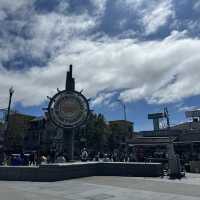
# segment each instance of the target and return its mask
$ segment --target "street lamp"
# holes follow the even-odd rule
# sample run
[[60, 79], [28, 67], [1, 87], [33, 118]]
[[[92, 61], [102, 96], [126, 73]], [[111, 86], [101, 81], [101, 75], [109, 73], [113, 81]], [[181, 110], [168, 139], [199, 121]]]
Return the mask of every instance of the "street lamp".
[[125, 103], [124, 103], [120, 100], [118, 99], [117, 101], [122, 105], [124, 114], [124, 119], [126, 122], [126, 107]]
[[9, 123], [9, 119], [10, 111], [11, 102], [14, 91], [13, 87], [10, 87], [9, 90], [9, 101], [7, 113], [7, 119], [6, 117], [7, 125]]
[[11, 103], [12, 98], [14, 91], [13, 87], [10, 87], [9, 90], [9, 100], [7, 112], [6, 121], [6, 126], [5, 135], [5, 139], [4, 148], [7, 148], [8, 142], [8, 138], [9, 124], [10, 111]]

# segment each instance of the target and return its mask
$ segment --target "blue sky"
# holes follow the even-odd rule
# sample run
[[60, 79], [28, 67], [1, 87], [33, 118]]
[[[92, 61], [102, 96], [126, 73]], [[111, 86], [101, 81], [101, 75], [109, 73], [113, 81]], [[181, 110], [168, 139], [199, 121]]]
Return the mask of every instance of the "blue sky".
[[84, 94], [92, 99], [91, 106], [94, 111], [103, 113], [107, 120], [122, 119], [123, 115], [122, 107], [117, 100], [119, 99], [126, 104], [127, 116], [128, 120], [134, 121], [136, 130], [145, 130], [152, 129], [152, 122], [147, 119], [148, 112], [161, 112], [166, 105], [169, 109], [172, 125], [185, 121], [184, 110], [199, 108], [200, 83], [199, 81], [200, 71], [200, 0], [67, 0], [0, 0], [0, 89], [1, 93], [0, 100], [0, 108], [7, 107], [8, 95], [8, 90], [11, 85], [16, 89], [13, 100], [13, 107], [17, 110], [27, 114], [42, 115], [42, 108], [47, 105], [46, 97], [55, 94], [57, 88], [63, 89], [65, 84], [65, 73], [68, 68], [69, 64], [73, 64], [77, 90], [84, 89]]

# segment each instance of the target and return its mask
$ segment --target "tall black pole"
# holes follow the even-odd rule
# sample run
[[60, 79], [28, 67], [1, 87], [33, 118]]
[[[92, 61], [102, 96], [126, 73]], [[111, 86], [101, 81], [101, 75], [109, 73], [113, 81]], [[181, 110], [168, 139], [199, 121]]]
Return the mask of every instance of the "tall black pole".
[[126, 122], [126, 106], [127, 105], [123, 104], [124, 112], [124, 119]]
[[[68, 155], [68, 159], [70, 160], [74, 160], [74, 140], [75, 130], [73, 127], [71, 130], [67, 129], [63, 131], [65, 132], [64, 137], [65, 148], [67, 151]], [[75, 80], [72, 76], [72, 65], [69, 66], [69, 71], [67, 71], [66, 78], [66, 83], [65, 90], [68, 91], [74, 91], [75, 89]]]
[[68, 91], [74, 91], [75, 89], [75, 81], [73, 77], [72, 76], [72, 65], [69, 66], [69, 71], [67, 71], [66, 80], [66, 84], [65, 89]]
[[15, 90], [11, 87], [9, 90], [9, 100], [7, 112], [6, 121], [6, 127], [4, 139], [5, 140], [4, 144], [4, 148], [7, 149], [8, 147], [8, 135], [9, 131], [10, 119], [10, 111], [12, 98], [14, 91]]

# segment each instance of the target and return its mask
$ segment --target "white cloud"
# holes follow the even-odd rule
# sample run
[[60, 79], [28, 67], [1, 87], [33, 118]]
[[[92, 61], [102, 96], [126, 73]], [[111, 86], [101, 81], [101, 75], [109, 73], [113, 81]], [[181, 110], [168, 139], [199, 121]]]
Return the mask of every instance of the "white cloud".
[[200, 0], [195, 0], [193, 7], [194, 11], [199, 12], [200, 12]]
[[95, 10], [97, 15], [102, 16], [104, 14], [106, 7], [107, 0], [90, 0], [90, 2], [94, 5], [96, 9]]
[[[181, 32], [173, 31], [170, 36], [162, 40], [146, 41], [142, 42], [137, 39], [122, 39], [105, 37], [95, 41], [93, 35], [88, 36], [88, 32], [92, 31], [98, 22], [99, 18], [91, 17], [87, 12], [80, 15], [66, 15], [59, 13], [38, 14], [33, 11], [29, 25], [31, 26], [29, 34], [32, 36], [26, 40], [19, 37], [13, 38], [9, 36], [1, 42], [3, 44], [0, 49], [0, 62], [9, 59], [14, 54], [20, 51], [29, 53], [37, 58], [44, 59], [46, 51], [50, 52], [51, 57], [47, 64], [42, 68], [37, 66], [19, 71], [7, 70], [0, 65], [0, 87], [1, 95], [0, 100], [2, 108], [7, 105], [8, 88], [12, 85], [15, 87], [14, 102], [21, 102], [24, 106], [37, 105], [41, 104], [48, 95], [53, 95], [56, 91], [57, 87], [63, 90], [65, 83], [65, 76], [68, 65], [72, 63], [74, 66], [74, 73], [77, 83], [77, 90], [84, 89], [84, 93], [89, 97], [97, 98], [92, 103], [96, 105], [103, 102], [104, 103], [110, 104], [110, 98], [118, 92], [120, 99], [129, 102], [144, 99], [151, 103], [160, 103], [175, 102], [187, 97], [200, 94], [200, 85], [199, 81], [200, 71], [200, 57], [199, 53], [200, 47], [200, 40], [197, 38], [189, 38], [186, 31]], [[16, 24], [19, 28], [23, 20]]]
[[[14, 1], [6, 0], [1, 0], [0, 3], [0, 10], [4, 9], [8, 10], [7, 9], [12, 11], [13, 12], [25, 5], [29, 4], [30, 3], [26, 0], [12, 0]], [[35, 0], [31, 1], [33, 2]]]
[[126, 90], [120, 94], [120, 99], [121, 99], [128, 102], [135, 101], [142, 99], [144, 99], [145, 98], [148, 91], [146, 90], [148, 89], [145, 85], [139, 88], [130, 89]]
[[41, 15], [37, 15], [35, 18], [35, 22], [34, 29], [32, 29], [34, 35], [33, 39], [29, 41], [32, 48], [32, 55], [36, 54], [36, 56], [43, 55], [47, 50], [51, 53], [59, 53], [60, 49], [62, 51], [63, 47], [64, 47], [68, 46], [71, 40], [81, 35], [84, 36], [84, 32], [88, 31], [95, 26], [95, 19], [90, 18], [87, 14], [70, 16], [61, 15], [57, 13], [49, 13], [51, 14]]
[[131, 8], [135, 8], [133, 9], [141, 7], [145, 2], [147, 0], [118, 0], [118, 2], [122, 4]]
[[138, 18], [138, 23], [143, 26], [144, 32], [145, 30], [145, 35], [148, 35], [156, 32], [161, 27], [167, 24], [167, 23], [170, 18], [170, 17], [174, 17], [174, 13], [173, 2], [172, 0], [147, 0], [149, 1], [143, 0], [118, 0], [119, 7], [124, 7], [128, 8], [129, 12], [132, 12], [137, 14]]
[[145, 32], [147, 35], [155, 32], [161, 27], [165, 25], [168, 21], [168, 19], [174, 15], [174, 13], [171, 0], [163, 0], [159, 1], [154, 1], [154, 6], [151, 6], [146, 9], [142, 12], [144, 12], [142, 19], [143, 25], [144, 23]]
[[180, 107], [179, 110], [181, 112], [189, 111], [196, 110], [198, 108], [195, 106], [183, 106], [185, 107]]
[[112, 101], [111, 103], [111, 98], [118, 93], [114, 92], [108, 93], [104, 92], [102, 92], [98, 94], [91, 103], [91, 106], [94, 107], [94, 106], [102, 104], [110, 106], [110, 105], [113, 106]]
[[[199, 66], [200, 58], [199, 54], [200, 44], [200, 40], [196, 39], [186, 38], [177, 39], [171, 36], [162, 41], [138, 42], [131, 40], [107, 40], [107, 42], [98, 42], [87, 40], [75, 40], [58, 55], [57, 55], [47, 67], [41, 68], [36, 67], [24, 72], [16, 72], [1, 70], [0, 80], [1, 90], [3, 94], [7, 94], [6, 88], [13, 84], [16, 90], [15, 100], [21, 102], [25, 105], [33, 105], [40, 104], [46, 96], [53, 93], [56, 87], [63, 88], [65, 80], [65, 73], [67, 66], [71, 63], [75, 64], [74, 71], [77, 82], [77, 90], [85, 88], [85, 94], [89, 97], [95, 97], [97, 93], [107, 90], [111, 93], [116, 90], [120, 90], [120, 98], [124, 101], [134, 101], [144, 99], [151, 103], [164, 103], [177, 101], [187, 97], [200, 94], [200, 87], [199, 80], [200, 70]], [[104, 100], [106, 96], [102, 97], [97, 95], [96, 103]]]
[[67, 9], [68, 11], [69, 7], [69, 2], [65, 1], [60, 1], [60, 2], [57, 7], [56, 10], [60, 13], [65, 13]]
[[[1, 47], [0, 52], [2, 53], [0, 56], [1, 61], [10, 60], [17, 55], [21, 54], [25, 56], [29, 55], [36, 60], [43, 60], [47, 59], [47, 54], [53, 55], [58, 54], [60, 50], [67, 46], [73, 38], [81, 37], [84, 38], [88, 31], [89, 31], [95, 26], [97, 22], [97, 18], [89, 16], [87, 12], [83, 13], [79, 15], [71, 14], [63, 14], [59, 9], [55, 9], [56, 12], [44, 13], [38, 14], [34, 9], [33, 4], [29, 3], [25, 0], [23, 1], [21, 0], [17, 3], [13, 3], [13, 6], [11, 0], [0, 2], [0, 18], [5, 18], [4, 13], [5, 7], [7, 8], [6, 14], [8, 13], [16, 17], [11, 20], [0, 21], [3, 33], [0, 39], [0, 43]], [[27, 38], [20, 37], [20, 33], [25, 30], [28, 30], [24, 33], [28, 36], [28, 40]], [[30, 1], [33, 3], [35, 1]], [[11, 7], [10, 9], [9, 4]]]

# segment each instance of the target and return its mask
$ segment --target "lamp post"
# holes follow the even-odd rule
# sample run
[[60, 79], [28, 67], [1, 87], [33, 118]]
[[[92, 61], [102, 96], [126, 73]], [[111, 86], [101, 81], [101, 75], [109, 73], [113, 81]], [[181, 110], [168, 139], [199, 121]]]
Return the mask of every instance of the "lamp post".
[[124, 119], [126, 122], [126, 107], [125, 102], [124, 104], [121, 100], [117, 100], [122, 106], [123, 107]]
[[12, 98], [14, 91], [13, 87], [10, 87], [9, 90], [9, 100], [7, 112], [6, 119], [6, 125], [5, 136], [5, 140], [4, 147], [6, 150], [8, 143], [8, 138], [9, 124], [10, 114], [10, 110]]
[[14, 92], [14, 90], [12, 86], [10, 89], [9, 87], [9, 101], [7, 114], [7, 118], [6, 119], [8, 125], [9, 122], [10, 108], [11, 104], [12, 96]]

